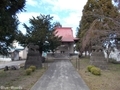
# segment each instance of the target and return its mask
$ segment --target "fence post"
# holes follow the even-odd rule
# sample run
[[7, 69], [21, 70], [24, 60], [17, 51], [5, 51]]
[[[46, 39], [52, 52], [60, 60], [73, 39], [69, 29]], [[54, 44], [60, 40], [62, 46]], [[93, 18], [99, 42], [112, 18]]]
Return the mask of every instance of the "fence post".
[[78, 68], [80, 71], [80, 59], [78, 57]]
[[48, 59], [47, 57], [46, 69], [48, 69]]
[[79, 70], [79, 62], [77, 57], [76, 60], [76, 69]]

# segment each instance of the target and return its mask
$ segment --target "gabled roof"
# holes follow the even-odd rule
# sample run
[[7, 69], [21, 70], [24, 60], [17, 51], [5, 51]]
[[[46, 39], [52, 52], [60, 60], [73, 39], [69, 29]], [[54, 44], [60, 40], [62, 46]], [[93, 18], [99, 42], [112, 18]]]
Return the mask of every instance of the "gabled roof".
[[71, 28], [69, 27], [59, 27], [58, 29], [57, 27], [55, 31], [57, 32], [56, 35], [58, 36], [62, 36], [62, 41], [65, 42], [74, 42], [73, 32]]

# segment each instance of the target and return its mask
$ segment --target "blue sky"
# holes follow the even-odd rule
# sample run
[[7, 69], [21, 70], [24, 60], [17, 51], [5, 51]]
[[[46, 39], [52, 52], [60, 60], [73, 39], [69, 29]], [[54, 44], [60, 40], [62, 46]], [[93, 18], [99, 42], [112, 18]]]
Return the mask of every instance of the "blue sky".
[[29, 19], [32, 18], [33, 15], [35, 17], [40, 15], [41, 14], [48, 15], [48, 14], [54, 17], [53, 20], [56, 21], [60, 22], [61, 23], [63, 27], [72, 27], [72, 29], [75, 37], [76, 29], [76, 27], [78, 27], [80, 19], [81, 19], [82, 13], [83, 8], [87, 1], [88, 0], [25, 0], [27, 1], [26, 4], [25, 8], [26, 12], [23, 12], [19, 14], [18, 15], [19, 21], [22, 23], [19, 25], [19, 29], [22, 30], [23, 33], [25, 33], [25, 30], [22, 25], [24, 23], [29, 24]]

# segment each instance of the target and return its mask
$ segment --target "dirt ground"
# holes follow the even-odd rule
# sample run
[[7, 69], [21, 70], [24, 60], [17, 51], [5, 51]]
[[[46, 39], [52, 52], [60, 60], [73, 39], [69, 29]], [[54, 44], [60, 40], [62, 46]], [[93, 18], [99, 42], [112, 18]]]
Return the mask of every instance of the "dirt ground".
[[[87, 67], [89, 64], [89, 58], [81, 58], [80, 61], [80, 70], [77, 69], [77, 70], [80, 74], [90, 89], [91, 90], [120, 90], [120, 84], [119, 86], [120, 82], [120, 64], [116, 64], [108, 63], [108, 69], [106, 70], [101, 70], [101, 76], [96, 76], [87, 71]], [[76, 59], [72, 60], [73, 65], [76, 67], [76, 60], [74, 60]]]

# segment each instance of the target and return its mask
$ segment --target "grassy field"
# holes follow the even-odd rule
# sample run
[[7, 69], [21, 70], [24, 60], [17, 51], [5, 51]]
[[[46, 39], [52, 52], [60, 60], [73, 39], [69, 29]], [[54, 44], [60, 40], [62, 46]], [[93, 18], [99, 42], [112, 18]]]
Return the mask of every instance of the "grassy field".
[[[101, 76], [96, 76], [87, 71], [87, 67], [89, 64], [89, 58], [81, 58], [80, 61], [80, 70], [77, 70], [86, 83], [90, 89], [91, 90], [120, 90], [120, 64], [115, 64], [109, 63], [108, 65], [108, 69], [106, 70], [101, 70]], [[71, 61], [76, 68], [76, 60], [74, 59], [75, 60], [71, 60]]]

